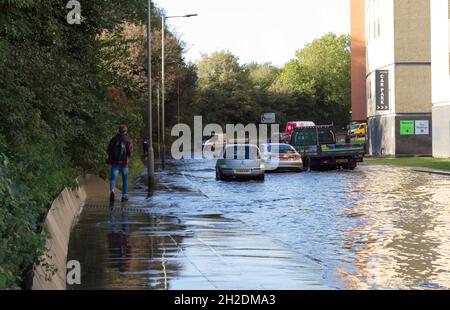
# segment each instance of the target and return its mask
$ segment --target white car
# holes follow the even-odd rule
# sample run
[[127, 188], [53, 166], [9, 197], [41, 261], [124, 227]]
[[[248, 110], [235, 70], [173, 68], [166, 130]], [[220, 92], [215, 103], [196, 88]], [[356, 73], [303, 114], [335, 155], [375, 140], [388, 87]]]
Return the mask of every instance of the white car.
[[264, 162], [266, 171], [296, 171], [300, 172], [303, 171], [303, 162], [301, 156], [294, 148], [294, 147], [288, 144], [274, 143], [269, 144], [262, 144], [260, 148]]
[[225, 134], [214, 134], [203, 142], [203, 148], [213, 152], [216, 150], [222, 150], [225, 145], [227, 144], [227, 135]]

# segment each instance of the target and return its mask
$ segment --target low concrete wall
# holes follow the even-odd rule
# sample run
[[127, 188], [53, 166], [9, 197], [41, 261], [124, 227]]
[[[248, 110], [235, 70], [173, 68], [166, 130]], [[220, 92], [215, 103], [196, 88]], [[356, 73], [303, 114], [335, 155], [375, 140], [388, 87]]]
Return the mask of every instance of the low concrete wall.
[[[81, 212], [83, 206], [88, 202], [93, 204], [107, 201], [109, 192], [109, 186], [105, 180], [93, 175], [77, 178], [79, 187], [73, 190], [66, 188], [61, 193], [54, 201], [45, 221], [45, 228], [51, 236], [46, 241], [47, 255], [43, 258], [43, 263], [35, 267], [32, 288], [34, 290], [66, 290], [66, 264], [70, 234], [75, 220]], [[52, 265], [57, 268], [57, 272], [49, 279], [46, 275], [46, 271], [42, 264], [47, 264]]]

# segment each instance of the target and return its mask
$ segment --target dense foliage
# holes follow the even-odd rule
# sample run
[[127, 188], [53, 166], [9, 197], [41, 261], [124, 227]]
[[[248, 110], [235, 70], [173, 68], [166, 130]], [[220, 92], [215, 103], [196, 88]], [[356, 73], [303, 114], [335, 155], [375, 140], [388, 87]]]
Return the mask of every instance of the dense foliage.
[[204, 122], [211, 123], [217, 122], [222, 123], [226, 123], [253, 122], [257, 121], [259, 112], [257, 108], [251, 80], [248, 71], [243, 68], [239, 65], [238, 60], [234, 55], [224, 52], [217, 52], [210, 56], [205, 55], [198, 65], [198, 97], [195, 103], [197, 108], [196, 112], [204, 117]]
[[[145, 87], [146, 66], [145, 33], [147, 1], [137, 0], [81, 0], [82, 18], [80, 25], [69, 25], [65, 19], [69, 11], [66, 7], [66, 1], [54, 0], [0, 0], [0, 217], [0, 288], [21, 288], [31, 267], [45, 252], [45, 234], [42, 230], [42, 222], [52, 202], [64, 186], [72, 186], [77, 175], [91, 173], [107, 176], [106, 145], [120, 123], [127, 123], [136, 142], [144, 130], [146, 92]], [[182, 44], [168, 31], [168, 39], [177, 51], [179, 68], [187, 67], [181, 60]], [[159, 32], [161, 10], [154, 6], [152, 28]], [[168, 76], [173, 80], [173, 74], [169, 69]], [[156, 60], [158, 51], [153, 55]]]

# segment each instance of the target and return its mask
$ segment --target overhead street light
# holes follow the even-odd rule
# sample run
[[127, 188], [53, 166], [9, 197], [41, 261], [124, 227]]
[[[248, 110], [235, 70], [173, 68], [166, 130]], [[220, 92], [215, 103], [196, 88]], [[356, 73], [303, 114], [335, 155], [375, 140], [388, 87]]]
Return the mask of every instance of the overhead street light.
[[199, 14], [185, 14], [187, 15], [175, 16], [162, 16], [162, 66], [161, 75], [162, 73], [161, 82], [162, 86], [161, 95], [161, 111], [162, 115], [161, 119], [162, 135], [162, 157], [161, 159], [162, 169], [165, 169], [165, 27], [166, 19], [173, 18], [184, 18], [197, 17]]

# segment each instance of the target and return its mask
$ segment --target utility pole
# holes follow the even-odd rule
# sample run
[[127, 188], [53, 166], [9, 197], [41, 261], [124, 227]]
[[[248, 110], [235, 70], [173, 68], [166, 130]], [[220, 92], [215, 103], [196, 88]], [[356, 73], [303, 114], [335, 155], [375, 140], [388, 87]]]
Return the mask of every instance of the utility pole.
[[161, 77], [162, 89], [161, 95], [162, 97], [161, 108], [162, 116], [161, 120], [162, 134], [162, 155], [161, 159], [162, 169], [165, 169], [165, 20], [166, 18], [163, 14], [162, 19], [162, 66], [161, 71], [162, 79]]
[[177, 123], [180, 124], [180, 73], [181, 69], [180, 68], [178, 73], [177, 80]]
[[157, 122], [158, 130], [157, 128], [158, 138], [158, 158], [161, 159], [161, 133], [160, 114], [160, 85], [158, 81], [157, 96]]
[[151, 0], [148, 0], [147, 25], [147, 41], [148, 63], [148, 132], [149, 150], [147, 158], [148, 180], [148, 194], [150, 197], [153, 193], [155, 180], [154, 173], [154, 159], [153, 140], [153, 136], [152, 105], [152, 73], [151, 40]]

